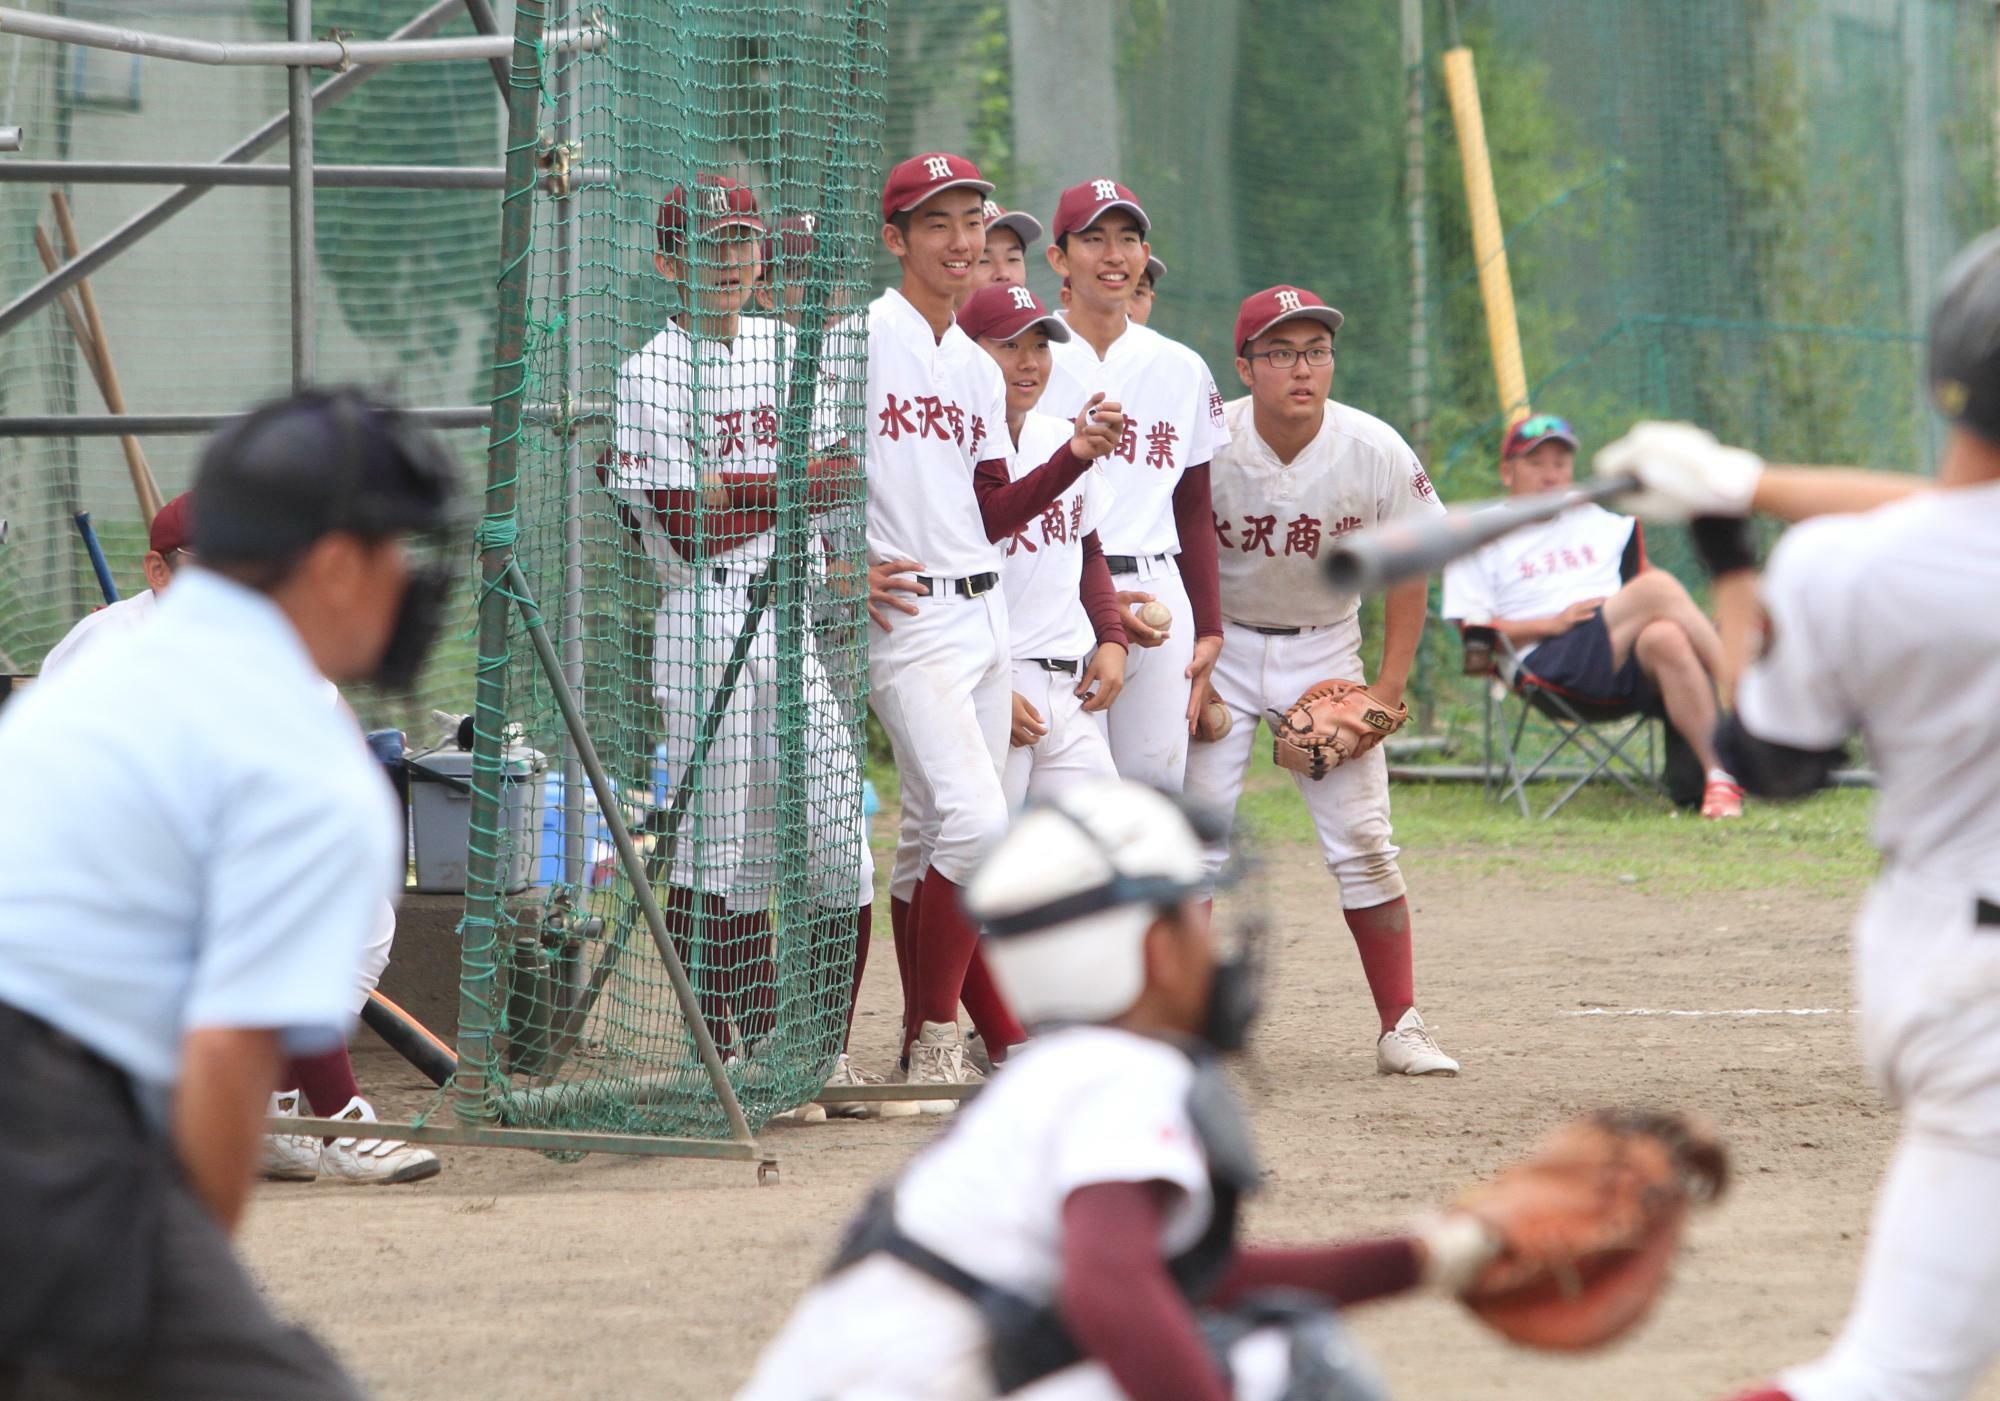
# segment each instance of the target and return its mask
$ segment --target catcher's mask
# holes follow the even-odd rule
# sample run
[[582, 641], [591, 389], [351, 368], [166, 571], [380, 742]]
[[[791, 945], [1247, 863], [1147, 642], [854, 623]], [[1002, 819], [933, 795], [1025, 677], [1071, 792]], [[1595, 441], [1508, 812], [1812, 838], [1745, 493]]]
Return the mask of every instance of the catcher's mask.
[[[1029, 1026], [1109, 1022], [1130, 1009], [1145, 986], [1143, 938], [1156, 920], [1207, 897], [1217, 883], [1203, 861], [1203, 844], [1222, 840], [1222, 824], [1204, 812], [1145, 785], [1109, 779], [1084, 785], [1024, 811], [972, 880], [966, 896], [969, 913], [981, 924], [988, 965], [1016, 1014]], [[1204, 1038], [1221, 1051], [1240, 1049], [1258, 1009], [1261, 952], [1255, 924], [1224, 931], [1220, 928]]]

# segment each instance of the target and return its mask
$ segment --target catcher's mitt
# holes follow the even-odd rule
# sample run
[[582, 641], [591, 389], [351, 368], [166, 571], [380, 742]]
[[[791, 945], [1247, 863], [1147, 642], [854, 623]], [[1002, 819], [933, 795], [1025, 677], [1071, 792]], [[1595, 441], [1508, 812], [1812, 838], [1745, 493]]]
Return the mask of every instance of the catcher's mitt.
[[1335, 768], [1368, 752], [1407, 722], [1408, 705], [1391, 707], [1367, 691], [1360, 683], [1334, 678], [1314, 683], [1282, 715], [1270, 711], [1274, 740], [1273, 760], [1278, 765], [1318, 779]]
[[1643, 1318], [1664, 1288], [1688, 1204], [1719, 1198], [1727, 1182], [1727, 1151], [1706, 1125], [1674, 1112], [1607, 1111], [1563, 1126], [1531, 1157], [1462, 1196], [1456, 1207], [1484, 1223], [1499, 1243], [1499, 1253], [1459, 1296], [1484, 1322], [1512, 1341], [1547, 1350], [1580, 1350], [1602, 1345], [1625, 1333]]

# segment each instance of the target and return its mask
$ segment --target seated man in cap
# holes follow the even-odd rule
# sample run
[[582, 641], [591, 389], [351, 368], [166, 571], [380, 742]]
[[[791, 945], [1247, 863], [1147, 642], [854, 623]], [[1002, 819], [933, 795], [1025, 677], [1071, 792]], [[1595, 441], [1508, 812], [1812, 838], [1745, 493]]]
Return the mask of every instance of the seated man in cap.
[[[1521, 670], [1539, 684], [1583, 703], [1640, 710], [1657, 706], [1699, 760], [1705, 777], [1701, 813], [1707, 819], [1740, 817], [1744, 791], [1719, 761], [1713, 739], [1717, 718], [1715, 679], [1722, 665], [1721, 644], [1714, 626], [1670, 573], [1648, 566], [1638, 522], [1586, 503], [1544, 523], [1514, 532], [1447, 566], [1444, 576], [1442, 614], [1463, 625], [1486, 625], [1499, 632], [1518, 653]], [[1565, 419], [1538, 414], [1515, 425], [1504, 439], [1499, 476], [1510, 495], [1536, 495], [1566, 489], [1573, 483], [1578, 439]]]

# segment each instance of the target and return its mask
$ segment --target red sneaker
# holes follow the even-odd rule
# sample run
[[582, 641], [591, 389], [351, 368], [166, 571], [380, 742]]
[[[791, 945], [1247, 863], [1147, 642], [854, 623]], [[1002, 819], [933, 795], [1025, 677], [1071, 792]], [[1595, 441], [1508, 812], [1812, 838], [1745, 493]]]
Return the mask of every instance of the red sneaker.
[[1724, 819], [1741, 817], [1743, 808], [1744, 789], [1734, 782], [1717, 779], [1709, 781], [1704, 788], [1700, 815], [1705, 819]]

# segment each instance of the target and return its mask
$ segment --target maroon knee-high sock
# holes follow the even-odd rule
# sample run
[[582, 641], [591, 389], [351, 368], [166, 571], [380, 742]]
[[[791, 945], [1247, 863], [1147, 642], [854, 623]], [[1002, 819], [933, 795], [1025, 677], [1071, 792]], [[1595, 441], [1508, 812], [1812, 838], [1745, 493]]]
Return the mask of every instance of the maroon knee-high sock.
[[975, 944], [967, 969], [961, 993], [961, 999], [973, 1023], [985, 1042], [989, 1058], [997, 1063], [1004, 1059], [1008, 1049], [1026, 1039], [1027, 1034], [1011, 1011], [993, 979], [981, 949]]
[[1407, 899], [1402, 896], [1378, 906], [1342, 911], [1358, 952], [1383, 1031], [1387, 1033], [1414, 1003], [1412, 931]]
[[918, 1027], [917, 1009], [918, 1001], [919, 934], [922, 917], [924, 880], [920, 877], [905, 905], [905, 919], [902, 937], [896, 947], [903, 992], [903, 1031], [902, 1043], [905, 1048], [915, 1037]]
[[922, 1021], [956, 1023], [960, 995], [965, 983], [966, 969], [976, 950], [977, 930], [963, 910], [960, 887], [933, 869], [921, 880], [921, 916], [912, 941], [916, 956], [914, 1009], [919, 1027]]
[[1733, 1399], [1733, 1401], [1793, 1401], [1791, 1394], [1779, 1388], [1767, 1386], [1751, 1392], [1744, 1393]]
[[868, 956], [872, 930], [872, 902], [855, 910], [855, 945], [853, 970], [849, 988], [842, 1048], [844, 1053], [848, 1047]]
[[332, 1117], [345, 1109], [352, 1099], [361, 1097], [348, 1050], [344, 1045], [335, 1050], [308, 1057], [292, 1057], [286, 1067], [287, 1089], [296, 1087], [301, 1091], [317, 1117]]
[[719, 1054], [726, 1056], [733, 1050], [729, 1022], [728, 971], [719, 956], [725, 947], [727, 911], [722, 897], [669, 886], [662, 911], [673, 943], [695, 992], [698, 1006]]
[[727, 915], [724, 956], [727, 1000], [746, 1045], [762, 1039], [775, 1027], [777, 969], [772, 947], [768, 912]]

